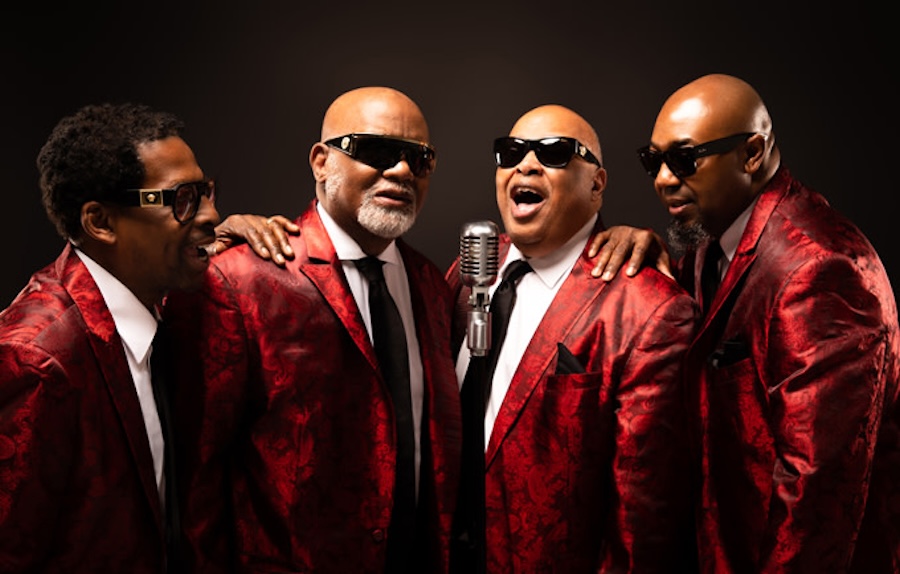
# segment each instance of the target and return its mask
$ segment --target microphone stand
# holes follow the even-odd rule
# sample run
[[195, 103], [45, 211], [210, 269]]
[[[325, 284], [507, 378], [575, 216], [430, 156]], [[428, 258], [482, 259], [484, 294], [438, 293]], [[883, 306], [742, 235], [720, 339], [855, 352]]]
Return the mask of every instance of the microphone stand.
[[[469, 439], [473, 444], [466, 450], [468, 457], [463, 467], [468, 469], [466, 474], [471, 495], [469, 499], [471, 503], [469, 514], [470, 521], [468, 530], [471, 561], [465, 572], [475, 574], [486, 574], [486, 503], [485, 480], [486, 476], [484, 419], [486, 406], [484, 379], [487, 373], [488, 362], [486, 356], [471, 356], [469, 369], [474, 369], [474, 380], [478, 383], [473, 390], [477, 393], [479, 400], [471, 401], [469, 405], [475, 405], [479, 408], [461, 414], [476, 423], [468, 427], [474, 430]], [[469, 441], [464, 439], [464, 444]]]
[[460, 552], [451, 570], [454, 574], [486, 574], [486, 548], [485, 439], [484, 422], [486, 406], [486, 378], [488, 371], [488, 353], [490, 342], [490, 317], [487, 290], [474, 289], [470, 301], [468, 343], [471, 353], [466, 378], [462, 391], [465, 396], [462, 402], [463, 434], [462, 483], [460, 500], [467, 506], [460, 509], [464, 517], [459, 538]]
[[460, 256], [462, 282], [471, 287], [467, 328], [467, 345], [470, 351], [470, 360], [461, 393], [463, 428], [462, 465], [459, 505], [454, 523], [454, 543], [457, 551], [451, 551], [450, 573], [455, 574], [487, 574], [486, 561], [485, 424], [487, 378], [489, 370], [488, 357], [491, 339], [491, 323], [489, 285], [496, 279], [497, 263], [497, 227], [493, 222], [485, 221], [468, 225], [462, 233]]

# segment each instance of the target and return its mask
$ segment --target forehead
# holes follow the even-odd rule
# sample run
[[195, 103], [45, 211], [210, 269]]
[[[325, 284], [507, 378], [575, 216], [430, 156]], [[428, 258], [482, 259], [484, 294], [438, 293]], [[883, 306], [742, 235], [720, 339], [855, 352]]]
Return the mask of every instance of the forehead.
[[538, 139], [549, 136], [563, 136], [576, 138], [584, 142], [589, 141], [588, 132], [582, 122], [572, 115], [556, 111], [547, 110], [527, 114], [518, 120], [510, 132], [510, 136], [525, 139]]
[[338, 118], [339, 131], [343, 133], [369, 133], [393, 136], [422, 141], [429, 142], [429, 132], [424, 118], [417, 108], [401, 98], [386, 97], [361, 102], [356, 110], [348, 110]]
[[671, 142], [698, 143], [710, 139], [716, 128], [712, 109], [702, 97], [690, 97], [667, 102], [661, 110], [655, 123], [651, 140], [654, 144], [662, 146]]
[[137, 146], [138, 155], [144, 165], [145, 171], [145, 179], [144, 186], [149, 187], [168, 187], [177, 183], [202, 179], [203, 174], [197, 163], [194, 155], [191, 149], [184, 140], [176, 136], [142, 143]]

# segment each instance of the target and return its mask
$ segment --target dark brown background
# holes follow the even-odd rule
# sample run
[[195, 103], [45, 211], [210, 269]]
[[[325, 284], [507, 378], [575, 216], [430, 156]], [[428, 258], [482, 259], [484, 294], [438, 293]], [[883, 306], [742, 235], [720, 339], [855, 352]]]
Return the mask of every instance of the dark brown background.
[[499, 222], [494, 200], [491, 140], [506, 133], [520, 113], [542, 103], [562, 103], [581, 113], [598, 129], [610, 177], [603, 212], [606, 224], [629, 223], [663, 230], [667, 218], [633, 152], [647, 141], [658, 107], [672, 90], [699, 75], [711, 72], [735, 73], [755, 85], [769, 105], [784, 158], [796, 176], [819, 191], [860, 226], [879, 251], [895, 285], [900, 278], [900, 252], [892, 234], [899, 191], [895, 181], [898, 71], [886, 10], [857, 2], [826, 8], [822, 4], [652, 1], [592, 2], [517, 1], [473, 2], [388, 1], [360, 3], [339, 0], [311, 5], [307, 2], [129, 3], [127, 7], [77, 2], [62, 8], [36, 2], [4, 17], [1, 45], [3, 119], [0, 162], [5, 197], [0, 238], [3, 249], [0, 307], [7, 305], [33, 272], [53, 260], [63, 245], [40, 206], [35, 157], [56, 121], [86, 103], [135, 100], [174, 112], [187, 122], [186, 138], [206, 172], [217, 177], [222, 191], [218, 207], [223, 215], [240, 212], [299, 214], [314, 194], [307, 158], [325, 108], [335, 96], [352, 87], [377, 84], [400, 88], [418, 102], [429, 120], [439, 159], [427, 203], [408, 239], [444, 269], [458, 252], [458, 230], [465, 221], [488, 218]]

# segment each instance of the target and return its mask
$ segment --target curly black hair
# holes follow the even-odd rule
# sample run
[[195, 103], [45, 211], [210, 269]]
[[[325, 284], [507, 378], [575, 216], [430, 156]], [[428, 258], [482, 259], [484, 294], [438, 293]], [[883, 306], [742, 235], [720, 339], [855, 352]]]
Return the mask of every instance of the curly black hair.
[[180, 136], [184, 126], [180, 119], [169, 113], [154, 110], [145, 105], [132, 103], [116, 104], [105, 103], [84, 106], [75, 113], [62, 119], [55, 127], [38, 154], [37, 160], [43, 204], [48, 216], [64, 239], [77, 240], [81, 233], [80, 209], [87, 201], [101, 201], [127, 188], [141, 187], [145, 178], [145, 168], [138, 154], [137, 145], [171, 136]]

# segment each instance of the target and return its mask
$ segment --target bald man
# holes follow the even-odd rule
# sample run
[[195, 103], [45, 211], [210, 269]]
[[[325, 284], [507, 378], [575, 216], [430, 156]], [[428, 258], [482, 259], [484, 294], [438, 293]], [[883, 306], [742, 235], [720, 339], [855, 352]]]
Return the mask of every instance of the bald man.
[[[501, 277], [525, 260], [530, 268], [516, 283], [517, 296], [490, 384], [485, 417], [470, 422], [484, 425], [485, 443], [474, 446], [485, 455], [483, 478], [486, 492], [486, 568], [479, 568], [478, 548], [470, 544], [471, 505], [465, 489], [461, 497], [451, 560], [454, 572], [524, 573], [681, 572], [688, 568], [682, 557], [691, 556], [691, 518], [689, 514], [680, 366], [696, 325], [697, 305], [674, 281], [653, 269], [643, 268], [633, 279], [593, 280], [586, 251], [592, 236], [604, 229], [599, 214], [607, 180], [598, 138], [593, 128], [572, 109], [549, 104], [527, 112], [512, 126], [509, 136], [495, 140], [496, 196], [505, 231], [500, 240]], [[461, 330], [456, 328], [457, 372], [464, 398], [474, 391], [466, 372], [472, 361]], [[446, 275], [457, 298], [457, 317], [465, 317], [470, 288], [461, 285], [457, 260]], [[500, 281], [491, 290], [496, 301]], [[464, 465], [468, 485], [472, 470]]]
[[[179, 323], [184, 345], [202, 360], [181, 365], [185, 380], [179, 410], [187, 434], [194, 438], [184, 450], [188, 469], [185, 520], [196, 572], [241, 571], [284, 571], [330, 573], [446, 573], [450, 527], [457, 486], [461, 436], [459, 397], [450, 350], [451, 299], [442, 272], [399, 238], [413, 225], [426, 197], [436, 159], [427, 124], [418, 106], [408, 96], [387, 87], [364, 87], [340, 95], [325, 112], [320, 140], [311, 147], [309, 160], [316, 183], [314, 199], [296, 221], [301, 233], [289, 238], [293, 257], [280, 268], [253, 254], [245, 243], [216, 256], [201, 297], [170, 300], [168, 309]], [[373, 340], [375, 305], [369, 303], [370, 284], [355, 261], [374, 256], [400, 315], [403, 359], [397, 361], [409, 376], [398, 392]], [[190, 380], [203, 380], [202, 391], [193, 395]], [[402, 490], [403, 476], [409, 476], [411, 490]]]
[[[670, 245], [684, 252], [674, 267], [677, 278], [709, 310], [687, 356], [686, 372], [696, 430], [701, 490], [698, 509], [700, 558], [703, 572], [834, 572], [897, 573], [900, 569], [900, 412], [897, 407], [900, 355], [896, 301], [879, 256], [857, 227], [829, 206], [824, 198], [795, 180], [781, 160], [770, 115], [758, 93], [746, 81], [715, 73], [698, 79], [673, 92], [659, 111], [649, 144], [638, 153], [673, 221], [668, 233]], [[701, 289], [705, 263], [722, 284], [705, 296]], [[650, 244], [646, 235], [639, 242], [643, 250]], [[717, 247], [723, 255], [707, 257]]]

